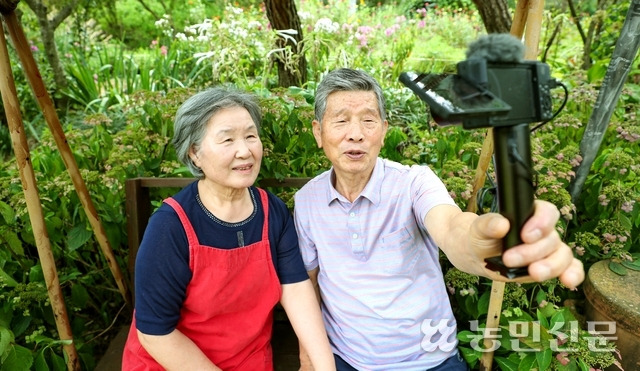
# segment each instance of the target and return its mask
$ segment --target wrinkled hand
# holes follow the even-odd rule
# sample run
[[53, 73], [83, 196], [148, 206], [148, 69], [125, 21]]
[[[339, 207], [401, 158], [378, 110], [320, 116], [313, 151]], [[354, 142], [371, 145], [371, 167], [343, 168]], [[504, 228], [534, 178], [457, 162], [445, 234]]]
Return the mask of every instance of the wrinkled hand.
[[[572, 289], [576, 287], [584, 280], [585, 274], [582, 263], [574, 257], [572, 251], [561, 239], [555, 228], [560, 215], [556, 206], [548, 202], [536, 200], [534, 204], [534, 214], [524, 225], [521, 232], [521, 237], [523, 244], [515, 246], [504, 252], [502, 259], [507, 267], [519, 267], [528, 266], [528, 277], [514, 279], [516, 281], [542, 281], [557, 277], [566, 286]], [[501, 240], [507, 233], [509, 229], [509, 221], [500, 214], [493, 213], [480, 216], [473, 223], [471, 227], [470, 244], [476, 255], [482, 261], [486, 258], [500, 254], [502, 244]], [[485, 268], [484, 275], [494, 280], [505, 281], [506, 277]]]

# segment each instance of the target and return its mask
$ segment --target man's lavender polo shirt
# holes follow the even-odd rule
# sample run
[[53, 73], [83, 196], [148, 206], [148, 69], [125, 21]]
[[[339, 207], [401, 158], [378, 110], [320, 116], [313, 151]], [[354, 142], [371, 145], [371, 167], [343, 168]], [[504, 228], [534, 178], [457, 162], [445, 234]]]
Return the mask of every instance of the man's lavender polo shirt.
[[322, 313], [334, 352], [356, 368], [366, 370], [424, 370], [436, 366], [457, 352], [452, 343], [456, 342], [455, 331], [447, 338], [434, 336], [429, 342], [442, 345], [427, 353], [420, 344], [426, 338], [420, 327], [427, 320], [447, 320], [450, 326], [455, 326], [455, 321], [449, 302], [438, 257], [438, 248], [427, 235], [423, 221], [426, 214], [432, 207], [442, 204], [455, 205], [440, 179], [426, 166], [409, 166], [378, 158], [371, 178], [360, 196], [352, 203], [336, 191], [332, 184], [333, 171], [329, 170], [310, 181], [296, 193], [294, 214], [301, 252], [307, 271], [320, 267], [318, 278], [322, 299]]

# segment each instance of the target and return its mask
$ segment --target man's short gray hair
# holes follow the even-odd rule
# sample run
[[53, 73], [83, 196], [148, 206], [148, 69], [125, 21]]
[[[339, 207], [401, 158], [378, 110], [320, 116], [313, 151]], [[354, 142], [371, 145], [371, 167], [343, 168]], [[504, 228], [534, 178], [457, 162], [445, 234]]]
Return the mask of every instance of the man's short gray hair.
[[385, 100], [382, 89], [378, 82], [371, 76], [364, 71], [346, 68], [341, 68], [329, 72], [322, 80], [317, 87], [315, 98], [315, 104], [314, 108], [316, 120], [321, 123], [326, 110], [328, 96], [332, 93], [338, 91], [371, 91], [375, 93], [378, 104], [380, 114], [382, 121], [386, 120]]

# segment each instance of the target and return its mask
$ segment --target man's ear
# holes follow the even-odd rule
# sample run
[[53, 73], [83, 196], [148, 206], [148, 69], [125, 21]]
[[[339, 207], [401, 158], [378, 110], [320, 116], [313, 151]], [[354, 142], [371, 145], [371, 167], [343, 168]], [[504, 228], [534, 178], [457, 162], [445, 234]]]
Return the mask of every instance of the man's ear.
[[388, 128], [388, 122], [389, 121], [385, 120], [382, 125], [383, 125], [383, 129], [382, 138], [381, 146], [384, 146], [384, 143], [386, 136]]
[[322, 148], [321, 125], [321, 123], [316, 120], [312, 120], [312, 126], [314, 137], [315, 137], [318, 148]]

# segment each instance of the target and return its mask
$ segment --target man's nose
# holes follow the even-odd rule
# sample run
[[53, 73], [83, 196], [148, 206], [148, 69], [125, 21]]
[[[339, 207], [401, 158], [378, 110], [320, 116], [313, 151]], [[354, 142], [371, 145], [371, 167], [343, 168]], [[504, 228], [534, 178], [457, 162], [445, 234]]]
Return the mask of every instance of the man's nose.
[[349, 126], [349, 130], [347, 134], [348, 136], [348, 140], [351, 141], [362, 141], [364, 138], [364, 134], [362, 125], [358, 122], [351, 122]]

